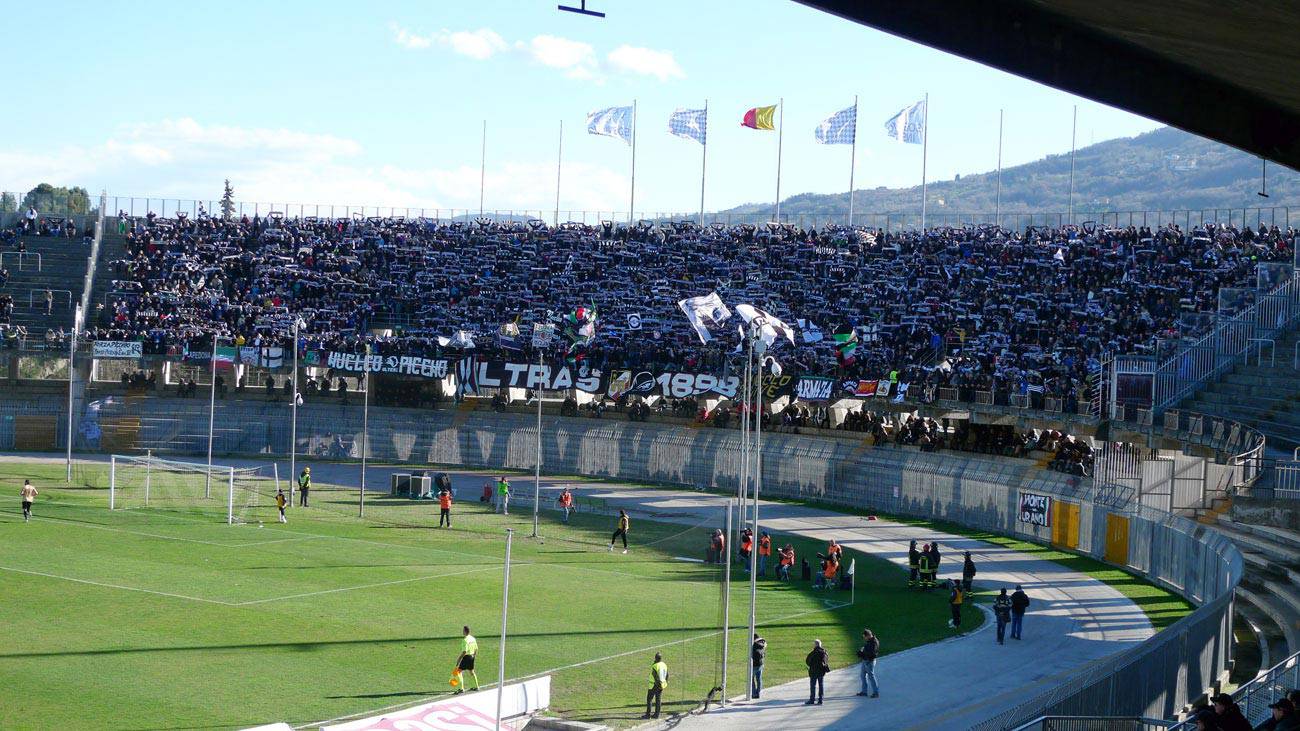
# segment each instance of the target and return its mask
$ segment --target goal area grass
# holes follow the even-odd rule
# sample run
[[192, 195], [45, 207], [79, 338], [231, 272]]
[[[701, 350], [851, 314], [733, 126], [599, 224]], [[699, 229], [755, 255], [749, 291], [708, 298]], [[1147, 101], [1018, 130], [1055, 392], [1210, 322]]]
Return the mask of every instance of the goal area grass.
[[[13, 496], [0, 504], [0, 614], [6, 617], [6, 639], [0, 647], [0, 682], [15, 702], [0, 704], [0, 728], [239, 728], [279, 721], [301, 726], [444, 697], [465, 624], [479, 640], [477, 674], [483, 688], [497, 682], [505, 529], [514, 528], [507, 642], [507, 681], [551, 673], [553, 714], [620, 727], [638, 722], [654, 652], [662, 652], [671, 674], [663, 711], [680, 712], [699, 705], [721, 678], [721, 567], [696, 562], [722, 515], [689, 523], [633, 518], [628, 555], [607, 550], [614, 517], [580, 512], [564, 525], [555, 510], [543, 510], [539, 541], [531, 538], [531, 500], [515, 500], [512, 516], [497, 515], [462, 490], [454, 509], [454, 529], [437, 529], [437, 504], [367, 494], [366, 518], [356, 517], [356, 487], [314, 484], [310, 508], [290, 508], [288, 524], [278, 524], [272, 500], [244, 501], [240, 524], [226, 525], [227, 501], [108, 511], [107, 463], [78, 463], [74, 483], [65, 485], [63, 465], [34, 461], [0, 461], [0, 488]], [[813, 589], [808, 581], [759, 579], [757, 620], [769, 644], [764, 680], [767, 686], [806, 677], [804, 658], [814, 638], [824, 641], [835, 669], [852, 663], [862, 627], [872, 627], [890, 653], [950, 636], [945, 592], [909, 591], [904, 570], [879, 558], [849, 550], [845, 561], [856, 559], [856, 593]], [[746, 575], [733, 565], [728, 691], [743, 694], [747, 680], [749, 586]], [[32, 522], [23, 523], [17, 494], [24, 478], [40, 489]], [[825, 544], [777, 533], [774, 544], [792, 543], [799, 557], [812, 561]], [[979, 626], [984, 613], [971, 610], [965, 630]]]

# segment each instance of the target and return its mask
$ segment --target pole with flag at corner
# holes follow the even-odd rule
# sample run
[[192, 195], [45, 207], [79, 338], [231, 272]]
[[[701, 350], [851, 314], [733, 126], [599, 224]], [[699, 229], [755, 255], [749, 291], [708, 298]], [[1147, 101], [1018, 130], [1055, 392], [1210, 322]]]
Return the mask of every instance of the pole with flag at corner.
[[210, 407], [207, 452], [207, 468], [205, 472], [205, 499], [211, 499], [211, 476], [213, 452], [213, 442], [215, 414], [216, 370], [218, 337], [215, 330], [212, 335], [212, 344], [210, 366], [211, 387], [210, 392]]
[[926, 170], [928, 147], [928, 92], [922, 99], [901, 110], [886, 121], [884, 127], [888, 135], [895, 140], [910, 144], [921, 144], [923, 149], [922, 164], [921, 209], [921, 224], [923, 230], [926, 222], [927, 190], [927, 181]]
[[780, 115], [783, 119], [783, 99], [776, 105], [752, 108], [746, 112], [742, 120], [742, 126], [757, 130], [778, 131], [778, 154], [776, 182], [776, 199], [775, 214], [778, 222], [780, 218], [780, 188], [782, 141], [781, 137], [780, 124], [777, 120], [778, 109], [781, 109]]
[[507, 529], [504, 565], [500, 643], [498, 661], [498, 683], [495, 724], [495, 728], [499, 730], [501, 725], [503, 694], [505, 682], [506, 640], [508, 617], [508, 602], [512, 545], [513, 539], [513, 529]]
[[[632, 147], [632, 177], [630, 193], [630, 208], [634, 208], [635, 182], [635, 138], [634, 134], [636, 110], [636, 101], [632, 105], [624, 107], [610, 107], [590, 112], [587, 117], [587, 128], [590, 134], [620, 138]], [[629, 209], [629, 222], [631, 222], [633, 213]]]
[[858, 102], [858, 98], [856, 94], [853, 108], [851, 138], [851, 154], [849, 188], [849, 203], [848, 226], [852, 227], [853, 223], [854, 207], [854, 179], [856, 155], [856, 122]]
[[671, 135], [698, 142], [702, 145], [701, 179], [699, 216], [701, 225], [703, 221], [705, 184], [705, 178], [707, 154], [707, 109], [708, 105], [706, 99], [704, 109], [693, 109], [679, 108], [674, 111], [669, 120], [669, 131]]
[[293, 323], [292, 389], [293, 395], [291, 409], [291, 431], [290, 478], [289, 505], [292, 506], [297, 477], [296, 466], [296, 446], [297, 408], [301, 399], [298, 387], [298, 356], [300, 329], [302, 323], [301, 318], [296, 317]]
[[856, 147], [856, 122], [858, 101], [856, 95], [853, 106], [839, 111], [822, 121], [815, 130], [815, 139], [822, 144], [848, 144], [851, 148], [851, 155], [849, 185], [849, 208], [848, 225], [852, 225], [854, 206], [854, 178]]

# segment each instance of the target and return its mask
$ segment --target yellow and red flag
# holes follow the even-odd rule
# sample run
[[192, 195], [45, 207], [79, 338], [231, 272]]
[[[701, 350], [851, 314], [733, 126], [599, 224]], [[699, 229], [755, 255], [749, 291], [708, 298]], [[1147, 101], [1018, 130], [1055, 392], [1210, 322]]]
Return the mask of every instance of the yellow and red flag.
[[758, 130], [775, 130], [774, 119], [777, 106], [773, 105], [770, 106], [758, 107], [748, 110], [745, 114], [742, 123], [743, 126]]

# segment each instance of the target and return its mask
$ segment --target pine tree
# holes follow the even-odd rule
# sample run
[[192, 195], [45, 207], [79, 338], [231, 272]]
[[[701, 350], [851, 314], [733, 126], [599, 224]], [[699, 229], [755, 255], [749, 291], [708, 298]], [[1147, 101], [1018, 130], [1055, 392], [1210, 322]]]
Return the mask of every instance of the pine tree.
[[235, 210], [234, 197], [234, 192], [229, 180], [227, 178], [224, 182], [224, 189], [220, 204], [222, 219], [228, 221], [233, 218]]

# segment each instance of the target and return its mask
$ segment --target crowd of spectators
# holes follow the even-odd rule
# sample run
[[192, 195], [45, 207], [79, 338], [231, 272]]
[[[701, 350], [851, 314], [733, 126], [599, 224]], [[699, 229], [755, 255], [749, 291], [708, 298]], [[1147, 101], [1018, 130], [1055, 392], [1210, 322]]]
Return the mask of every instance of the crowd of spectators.
[[[679, 299], [718, 291], [728, 303], [751, 302], [790, 322], [808, 321], [796, 347], [781, 346], [787, 367], [843, 377], [881, 378], [890, 372], [917, 388], [944, 387], [1081, 400], [1089, 371], [1103, 353], [1151, 352], [1159, 341], [1197, 335], [1212, 320], [1221, 287], [1253, 287], [1258, 263], [1293, 260], [1294, 230], [1204, 225], [1186, 231], [1175, 225], [1110, 229], [1080, 226], [1012, 231], [990, 226], [882, 233], [867, 229], [675, 224], [628, 226], [477, 221], [448, 223], [397, 218], [302, 219], [159, 219], [151, 215], [126, 227], [126, 257], [112, 263], [113, 295], [93, 320], [93, 338], [142, 340], [149, 354], [204, 346], [211, 332], [240, 345], [288, 345], [292, 321], [302, 318], [304, 349], [359, 351], [366, 341], [379, 353], [458, 357], [463, 352], [438, 341], [462, 330], [473, 333], [479, 357], [533, 358], [527, 335], [533, 322], [551, 321], [578, 306], [595, 307], [600, 316], [599, 332], [587, 355], [592, 366], [717, 372], [727, 368], [735, 334], [702, 345], [676, 306]], [[845, 325], [855, 327], [861, 341], [853, 364], [839, 364], [829, 333]], [[523, 337], [502, 335], [502, 325], [517, 325]], [[629, 329], [628, 315], [638, 315], [640, 328]]]

